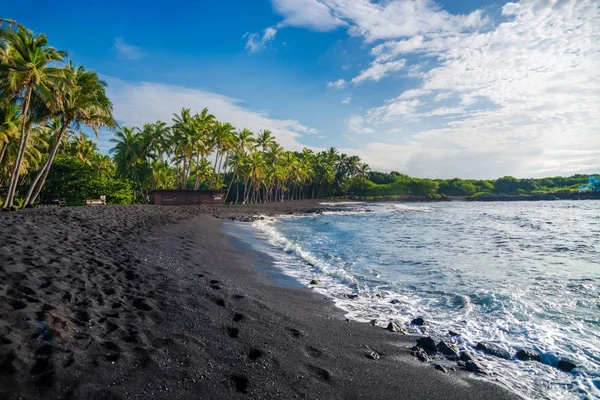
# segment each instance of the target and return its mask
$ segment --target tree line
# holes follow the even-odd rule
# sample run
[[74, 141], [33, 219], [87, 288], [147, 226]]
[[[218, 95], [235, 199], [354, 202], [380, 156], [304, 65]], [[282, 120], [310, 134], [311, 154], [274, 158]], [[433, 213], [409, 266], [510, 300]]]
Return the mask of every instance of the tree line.
[[321, 197], [345, 194], [352, 183], [368, 179], [370, 170], [358, 157], [340, 153], [333, 147], [325, 151], [317, 152], [305, 148], [301, 152], [287, 151], [276, 141], [271, 131], [264, 129], [256, 134], [247, 129], [236, 129], [229, 123], [220, 122], [205, 108], [198, 114], [184, 107], [179, 113], [173, 115], [170, 125], [162, 121], [145, 124], [141, 127], [132, 128], [124, 127], [116, 132], [111, 151], [117, 171], [121, 176], [134, 183], [135, 198], [139, 203], [148, 201], [150, 191], [157, 189], [222, 189], [227, 191], [226, 199], [235, 203], [271, 202]]
[[372, 171], [369, 180], [364, 182], [352, 192], [352, 196], [367, 198], [382, 198], [398, 196], [412, 196], [429, 198], [433, 200], [451, 197], [466, 197], [470, 198], [527, 195], [542, 195], [561, 194], [584, 191], [600, 191], [600, 181], [596, 175], [579, 174], [568, 177], [527, 178], [521, 179], [510, 176], [506, 176], [493, 180], [462, 179], [457, 178], [449, 179], [427, 179], [413, 178], [398, 172], [385, 173]]

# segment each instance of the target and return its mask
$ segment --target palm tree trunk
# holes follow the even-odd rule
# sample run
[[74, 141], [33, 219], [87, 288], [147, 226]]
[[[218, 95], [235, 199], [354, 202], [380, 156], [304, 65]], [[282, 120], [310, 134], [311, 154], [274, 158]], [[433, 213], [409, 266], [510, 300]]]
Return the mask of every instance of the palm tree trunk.
[[[34, 203], [42, 189], [45, 183], [48, 174], [54, 159], [59, 148], [64, 134], [68, 125], [64, 121], [60, 129], [55, 142], [47, 159], [46, 162], [42, 168], [38, 173], [32, 182], [26, 196], [24, 204], [25, 207], [30, 206]], [[38, 186], [38, 184], [41, 178], [41, 182]]]
[[12, 208], [21, 167], [22, 162], [26, 148], [29, 135], [29, 131], [27, 128], [27, 117], [33, 88], [30, 84], [26, 90], [25, 98], [23, 104], [22, 112], [21, 135], [17, 157], [11, 176], [7, 196], [2, 207], [2, 208], [10, 210]]
[[250, 178], [248, 178], [244, 186], [244, 196], [243, 204], [246, 204], [248, 200], [249, 196], [249, 186]]
[[234, 170], [232, 178], [230, 183], [228, 187], [227, 193], [225, 199], [225, 201], [228, 197], [229, 196], [230, 190], [232, 186], [234, 181], [235, 181], [237, 171], [237, 167], [234, 167]]
[[199, 165], [200, 153], [199, 151], [196, 157], [196, 177], [195, 181], [194, 190], [198, 190], [200, 183], [200, 174]]

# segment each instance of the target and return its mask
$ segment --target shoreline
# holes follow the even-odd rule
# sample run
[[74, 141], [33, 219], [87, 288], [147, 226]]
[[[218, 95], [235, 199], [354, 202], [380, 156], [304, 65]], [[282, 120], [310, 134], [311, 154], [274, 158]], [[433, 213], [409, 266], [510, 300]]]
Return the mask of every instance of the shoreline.
[[[222, 218], [255, 217], [264, 214], [312, 213], [328, 209], [313, 201], [251, 206], [197, 207], [176, 207], [135, 206], [36, 210], [0, 215], [6, 229], [0, 235], [0, 291], [0, 394], [5, 398], [171, 398], [384, 398], [520, 398], [502, 386], [459, 370], [443, 373], [409, 355], [417, 338], [346, 320], [333, 303], [305, 288], [283, 286], [269, 279], [268, 274], [255, 267], [257, 253], [235, 246], [223, 231]], [[380, 354], [379, 360], [369, 359], [370, 348]]]

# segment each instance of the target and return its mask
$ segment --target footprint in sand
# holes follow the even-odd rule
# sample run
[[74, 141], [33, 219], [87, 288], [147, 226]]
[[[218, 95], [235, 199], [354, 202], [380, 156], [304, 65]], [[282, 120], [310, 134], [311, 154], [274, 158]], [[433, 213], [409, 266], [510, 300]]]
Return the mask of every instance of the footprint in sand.
[[233, 385], [234, 386], [236, 391], [240, 393], [247, 393], [249, 381], [247, 377], [242, 375], [232, 375], [231, 378]]
[[245, 318], [245, 316], [243, 314], [239, 313], [235, 313], [232, 319], [233, 319], [234, 322], [239, 322]]
[[313, 375], [322, 379], [326, 381], [330, 381], [332, 377], [329, 371], [326, 370], [322, 368], [312, 365], [308, 365], [309, 372]]
[[264, 354], [259, 349], [253, 348], [249, 350], [248, 357], [248, 358], [253, 361], [261, 357]]
[[322, 355], [322, 351], [312, 346], [308, 346], [306, 349], [307, 353], [311, 356], [317, 358], [321, 357]]
[[218, 305], [222, 307], [225, 307], [225, 303], [224, 299], [220, 298], [218, 299], [217, 300], [216, 298], [215, 303]]
[[234, 338], [238, 338], [239, 334], [239, 329], [237, 328], [232, 327], [228, 327], [227, 330], [227, 334], [228, 332], [229, 337]]
[[288, 333], [293, 337], [298, 338], [304, 336], [304, 333], [301, 331], [297, 329], [293, 328], [287, 328]]

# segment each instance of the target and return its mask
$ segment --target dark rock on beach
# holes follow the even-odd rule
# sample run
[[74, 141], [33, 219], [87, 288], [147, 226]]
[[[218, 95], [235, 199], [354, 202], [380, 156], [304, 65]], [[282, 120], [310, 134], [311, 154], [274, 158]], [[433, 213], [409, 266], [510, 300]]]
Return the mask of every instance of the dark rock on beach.
[[525, 349], [520, 349], [516, 354], [517, 359], [521, 360], [522, 361], [540, 361], [540, 354], [537, 352], [533, 350]]
[[435, 369], [444, 373], [447, 373], [448, 372], [445, 367], [439, 364], [435, 364]]
[[430, 360], [429, 356], [425, 350], [419, 347], [416, 347], [412, 352], [413, 355], [423, 362], [427, 362]]
[[397, 299], [393, 299], [389, 302], [392, 304], [397, 304], [401, 303], [401, 301]]
[[577, 366], [573, 361], [566, 359], [562, 358], [558, 360], [557, 367], [557, 368], [561, 370], [566, 372], [570, 372], [574, 369], [578, 367]]
[[312, 280], [311, 280], [309, 284], [312, 285], [319, 285], [320, 282], [318, 280], [314, 279]]
[[435, 340], [430, 337], [422, 337], [417, 340], [417, 346], [423, 349], [429, 354], [435, 354], [437, 350], [437, 348]]
[[386, 329], [391, 332], [394, 332], [407, 333], [407, 328], [402, 325], [395, 322], [390, 322], [387, 327]]

